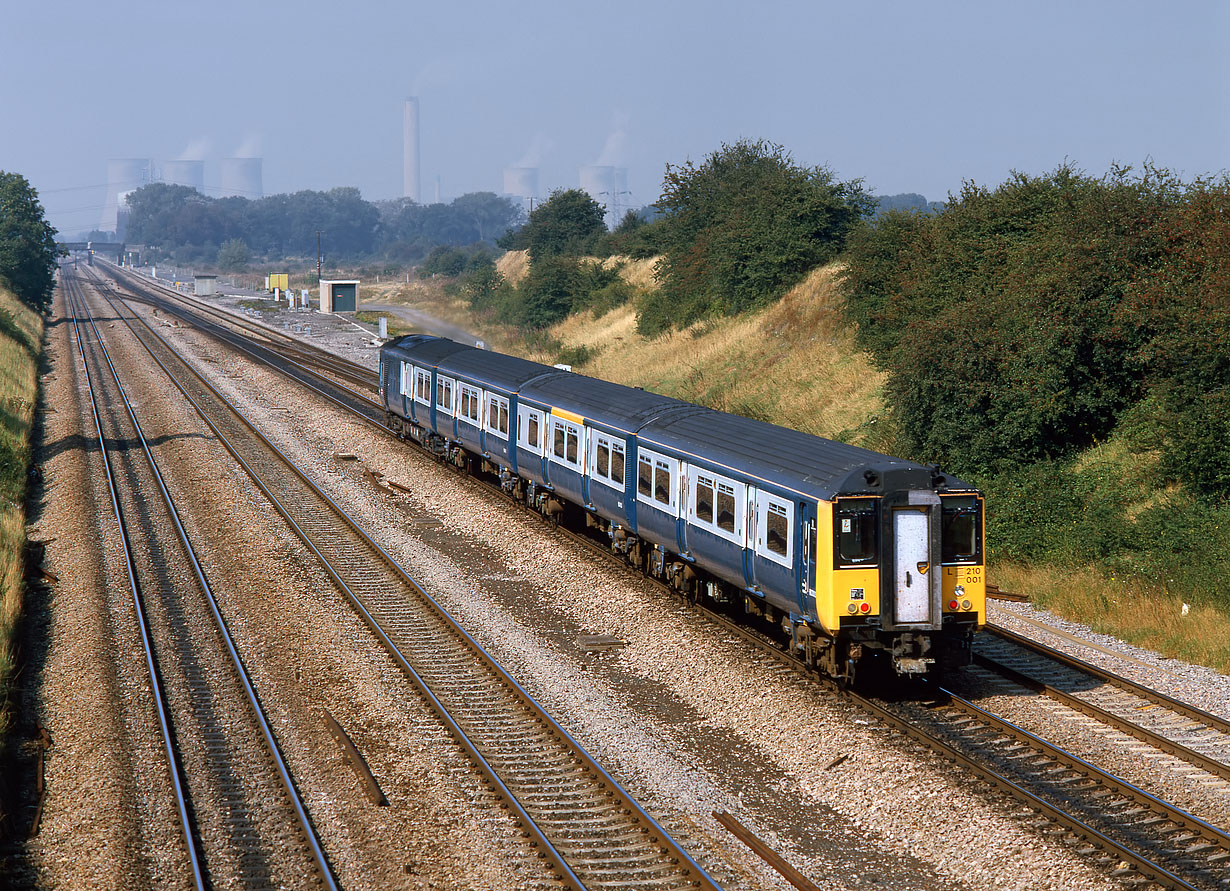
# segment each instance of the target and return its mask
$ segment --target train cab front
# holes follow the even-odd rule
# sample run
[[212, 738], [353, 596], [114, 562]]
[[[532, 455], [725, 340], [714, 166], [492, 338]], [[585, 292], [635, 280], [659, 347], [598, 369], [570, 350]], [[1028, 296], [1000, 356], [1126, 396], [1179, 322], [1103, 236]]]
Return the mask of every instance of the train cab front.
[[833, 558], [831, 609], [840, 629], [838, 638], [846, 643], [851, 675], [854, 664], [867, 657], [887, 662], [898, 676], [921, 676], [969, 663], [973, 634], [985, 622], [985, 578], [983, 562], [983, 499], [975, 489], [930, 468], [894, 462], [883, 467], [866, 469], [832, 502]]

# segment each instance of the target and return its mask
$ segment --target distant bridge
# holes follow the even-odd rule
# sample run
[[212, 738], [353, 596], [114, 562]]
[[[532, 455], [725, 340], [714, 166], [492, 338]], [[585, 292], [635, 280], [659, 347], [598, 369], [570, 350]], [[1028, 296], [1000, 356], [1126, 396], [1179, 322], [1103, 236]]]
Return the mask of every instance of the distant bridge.
[[98, 253], [114, 254], [117, 258], [122, 256], [125, 252], [125, 244], [121, 243], [93, 242], [57, 242], [58, 245], [68, 251], [91, 251]]

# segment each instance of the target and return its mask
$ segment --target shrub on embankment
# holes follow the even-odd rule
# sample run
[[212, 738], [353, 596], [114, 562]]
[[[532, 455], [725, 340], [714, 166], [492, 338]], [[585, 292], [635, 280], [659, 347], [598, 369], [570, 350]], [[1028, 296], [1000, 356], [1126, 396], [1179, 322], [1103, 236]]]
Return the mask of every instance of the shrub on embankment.
[[1140, 176], [1122, 168], [1098, 180], [1063, 166], [1044, 176], [1017, 175], [993, 191], [969, 184], [942, 214], [931, 216], [891, 213], [864, 225], [850, 241], [846, 307], [864, 345], [887, 374], [886, 400], [901, 439], [896, 451], [973, 478], [988, 491], [988, 541], [1000, 558], [1103, 566], [1110, 573], [1129, 573], [1188, 599], [1230, 606], [1230, 300], [1230, 181], [1181, 182], [1167, 172], [1148, 168]]

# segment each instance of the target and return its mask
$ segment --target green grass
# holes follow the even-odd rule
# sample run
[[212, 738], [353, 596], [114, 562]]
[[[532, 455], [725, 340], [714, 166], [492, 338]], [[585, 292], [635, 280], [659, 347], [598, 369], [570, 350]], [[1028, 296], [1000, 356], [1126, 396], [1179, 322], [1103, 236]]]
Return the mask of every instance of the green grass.
[[31, 457], [31, 435], [38, 388], [38, 364], [42, 346], [42, 317], [0, 287], [0, 739], [7, 735], [11, 722], [11, 696], [14, 680], [16, 649], [15, 637], [22, 612], [24, 588], [25, 511], [24, 502]]

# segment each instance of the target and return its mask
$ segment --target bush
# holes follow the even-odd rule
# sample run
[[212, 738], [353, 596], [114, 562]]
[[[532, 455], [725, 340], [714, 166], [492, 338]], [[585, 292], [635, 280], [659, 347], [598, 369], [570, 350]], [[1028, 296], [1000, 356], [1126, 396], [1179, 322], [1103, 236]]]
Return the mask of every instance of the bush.
[[1065, 166], [1043, 177], [1016, 176], [993, 192], [970, 184], [936, 217], [891, 212], [862, 227], [850, 240], [846, 307], [863, 344], [890, 375], [888, 390], [891, 407], [913, 457], [941, 462], [961, 473], [997, 474], [1033, 462], [1065, 458], [1109, 436], [1129, 409], [1147, 398], [1167, 435], [1163, 444], [1171, 472], [1208, 496], [1225, 497], [1230, 491], [1224, 400], [1230, 372], [1230, 309], [1224, 295], [1230, 286], [1230, 199], [1225, 184], [1184, 186], [1164, 171], [1149, 169], [1136, 178], [1123, 168], [1097, 181]]
[[466, 252], [452, 246], [437, 246], [431, 250], [420, 268], [420, 277], [424, 278], [435, 275], [441, 275], [453, 277], [459, 275], [465, 270], [468, 259]]
[[835, 258], [857, 221], [875, 206], [858, 181], [839, 183], [826, 168], [799, 168], [780, 145], [743, 140], [712, 153], [701, 165], [668, 166], [658, 206], [666, 215], [654, 225], [654, 241], [664, 254], [656, 272], [662, 293], [645, 307], [650, 317], [637, 327], [651, 333], [671, 326], [682, 327], [708, 316], [734, 314], [771, 303], [815, 267]]

